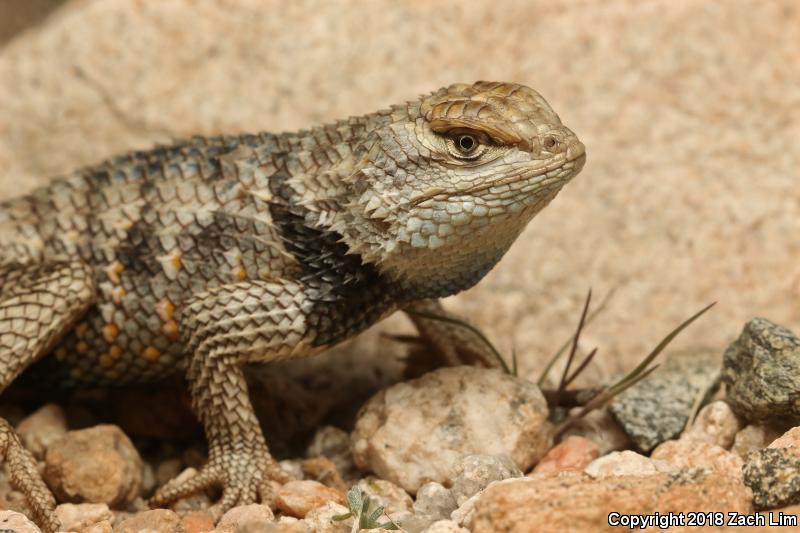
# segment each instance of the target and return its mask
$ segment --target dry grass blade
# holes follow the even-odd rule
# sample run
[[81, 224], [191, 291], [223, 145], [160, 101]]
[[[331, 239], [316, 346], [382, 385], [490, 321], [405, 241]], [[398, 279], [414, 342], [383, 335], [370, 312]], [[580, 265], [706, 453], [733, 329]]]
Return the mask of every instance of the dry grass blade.
[[634, 370], [611, 387], [612, 389], [620, 387], [624, 385], [626, 381], [636, 378], [672, 341], [678, 335], [687, 327], [714, 306], [717, 302], [713, 302], [702, 309], [686, 320], [668, 334], [637, 366]]
[[591, 287], [588, 292], [580, 318], [574, 335], [570, 352], [568, 356], [556, 394], [556, 405], [558, 405], [560, 398], [563, 393], [566, 386], [567, 377], [575, 356], [582, 331], [584, 327], [591, 301], [592, 292]]
[[593, 359], [597, 353], [598, 349], [596, 346], [584, 359], [579, 366], [575, 370], [566, 380], [564, 384], [565, 388], [571, 384], [574, 380], [588, 365]]
[[[574, 334], [568, 338], [549, 360], [537, 381], [537, 385], [542, 387], [550, 371], [556, 362], [573, 341], [575, 334]], [[598, 307], [588, 315], [585, 321], [585, 326], [588, 326], [605, 308], [617, 289], [617, 287], [613, 287], [605, 297]]]
[[673, 330], [631, 371], [614, 384], [601, 392], [593, 398], [575, 415], [564, 421], [556, 430], [554, 434], [554, 439], [558, 439], [565, 431], [588, 413], [604, 405], [613, 398], [647, 377], [656, 369], [659, 365], [649, 366], [653, 361], [672, 341], [679, 334], [687, 327], [717, 303], [713, 302], [690, 317]]

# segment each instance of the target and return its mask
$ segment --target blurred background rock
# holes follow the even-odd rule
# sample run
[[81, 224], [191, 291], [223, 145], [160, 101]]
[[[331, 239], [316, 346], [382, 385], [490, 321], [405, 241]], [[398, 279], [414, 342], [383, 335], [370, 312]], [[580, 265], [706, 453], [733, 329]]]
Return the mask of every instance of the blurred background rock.
[[[585, 347], [601, 346], [589, 380], [605, 379], [636, 361], [675, 325], [711, 300], [720, 304], [676, 342], [674, 346], [707, 345], [722, 351], [748, 318], [759, 315], [800, 330], [800, 5], [793, 0], [531, 1], [439, 1], [435, 2], [207, 0], [0, 0], [0, 198], [25, 192], [55, 176], [122, 151], [145, 148], [187, 135], [289, 130], [375, 110], [454, 82], [484, 79], [520, 82], [538, 89], [588, 147], [588, 163], [582, 174], [531, 224], [508, 255], [481, 285], [450, 300], [447, 304], [483, 328], [505, 354], [516, 348], [522, 375], [536, 377], [548, 356], [572, 333], [587, 288], [594, 287], [596, 302], [616, 286], [616, 296], [584, 335]], [[380, 327], [384, 331], [406, 330], [407, 324], [399, 317]], [[360, 345], [380, 354], [375, 330]]]

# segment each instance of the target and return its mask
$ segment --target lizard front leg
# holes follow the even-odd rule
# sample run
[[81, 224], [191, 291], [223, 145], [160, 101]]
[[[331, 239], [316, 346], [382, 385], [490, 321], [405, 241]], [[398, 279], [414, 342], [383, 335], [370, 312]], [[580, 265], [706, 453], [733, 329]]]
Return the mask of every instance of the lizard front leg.
[[209, 447], [209, 460], [196, 476], [184, 481], [173, 480], [158, 490], [149, 503], [153, 506], [163, 506], [189, 494], [214, 485], [223, 487], [222, 499], [211, 509], [217, 517], [233, 506], [261, 501], [268, 504], [272, 498], [271, 481], [285, 482], [289, 479], [271, 456], [250, 402], [242, 367], [244, 363], [270, 361], [312, 352], [306, 320], [309, 301], [301, 285], [291, 282], [271, 282], [254, 281], [226, 285], [198, 295], [190, 300], [181, 314], [180, 323], [192, 354], [187, 373], [191, 391], [193, 409], [203, 424]]
[[[38, 264], [24, 264], [10, 263], [0, 266], [0, 391], [4, 390], [25, 368], [48, 352], [95, 300], [95, 286], [92, 269], [80, 261], [60, 261]], [[23, 446], [13, 427], [0, 418], [0, 458], [6, 462], [13, 486], [25, 494], [35, 521], [48, 533], [58, 530], [60, 526], [54, 513], [56, 501], [39, 475], [34, 457]]]
[[[423, 340], [432, 348], [442, 364], [446, 366], [452, 366], [464, 364], [475, 365], [493, 368], [500, 366], [500, 362], [488, 343], [472, 330], [453, 321], [466, 322], [457, 316], [446, 311], [437, 299], [418, 300], [403, 309], [414, 324]], [[444, 320], [435, 319], [434, 316], [443, 318]]]

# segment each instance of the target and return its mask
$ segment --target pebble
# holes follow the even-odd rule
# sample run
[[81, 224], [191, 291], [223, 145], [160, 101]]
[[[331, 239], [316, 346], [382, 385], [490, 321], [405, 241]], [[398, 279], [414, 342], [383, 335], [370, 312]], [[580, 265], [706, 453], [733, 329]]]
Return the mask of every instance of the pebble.
[[612, 400], [608, 409], [631, 439], [638, 450], [648, 452], [661, 442], [676, 438], [681, 434], [692, 412], [697, 397], [710, 397], [718, 386], [721, 372], [719, 354], [705, 350], [692, 350], [673, 354], [656, 371]]
[[111, 523], [114, 519], [114, 515], [106, 504], [97, 504], [91, 503], [75, 504], [65, 503], [57, 506], [55, 513], [61, 524], [62, 530], [67, 531], [79, 531], [82, 533], [90, 531], [97, 531], [98, 532], [106, 530], [111, 531]]
[[661, 461], [677, 469], [698, 468], [708, 468], [717, 470], [736, 479], [741, 480], [743, 461], [738, 455], [719, 446], [706, 442], [683, 438], [665, 442], [655, 448], [650, 457], [651, 461]]
[[508, 456], [500, 455], [496, 456], [472, 454], [463, 457], [454, 465], [454, 478], [451, 493], [459, 506], [467, 500], [477, 494], [493, 482], [522, 476], [522, 473]]
[[47, 450], [44, 477], [58, 500], [75, 502], [104, 503], [111, 507], [127, 505], [134, 501], [139, 494], [142, 480], [142, 462], [137, 451], [129, 439], [116, 425], [99, 425], [91, 428], [69, 432], [60, 439], [52, 443]]
[[243, 528], [249, 528], [257, 530], [275, 522], [274, 514], [268, 505], [250, 504], [235, 507], [227, 511], [220, 519], [217, 525], [217, 529], [223, 531], [227, 528], [232, 533], [237, 532]]
[[797, 400], [797, 392], [800, 388], [800, 339], [789, 330], [763, 318], [755, 318], [746, 323], [738, 339], [733, 342], [724, 353], [723, 379], [727, 393], [726, 400], [737, 414], [746, 420], [761, 423], [770, 420], [787, 419], [800, 422], [800, 404]]
[[462, 524], [474, 533], [553, 531], [581, 532], [586, 531], [609, 531], [608, 516], [611, 510], [620, 510], [627, 514], [652, 514], [654, 510], [668, 510], [674, 512], [726, 512], [751, 513], [752, 508], [750, 491], [739, 481], [714, 471], [702, 469], [692, 469], [669, 473], [659, 473], [643, 476], [627, 475], [593, 479], [578, 475], [542, 478], [523, 478], [505, 481], [487, 488], [475, 504], [473, 512], [467, 523]]
[[681, 435], [681, 439], [691, 439], [705, 442], [719, 446], [726, 449], [730, 449], [738, 432], [742, 429], [743, 423], [726, 401], [714, 401], [705, 406], [700, 410], [691, 426]]
[[343, 493], [347, 492], [348, 486], [343, 479], [335, 463], [323, 455], [302, 461], [301, 466], [301, 475], [298, 479], [305, 477], [319, 482]]
[[352, 480], [359, 478], [359, 472], [357, 467], [354, 462], [350, 444], [350, 435], [342, 429], [332, 426], [323, 426], [315, 432], [314, 436], [306, 450], [306, 457], [312, 459], [318, 457], [325, 457], [332, 461], [336, 466], [338, 471], [344, 479]]
[[19, 422], [16, 428], [17, 433], [26, 449], [30, 451], [36, 459], [42, 460], [45, 456], [48, 447], [54, 442], [62, 438], [67, 432], [67, 424], [64, 412], [60, 406], [51, 403], [43, 406]]
[[181, 517], [181, 523], [182, 533], [205, 533], [213, 531], [215, 528], [215, 522], [213, 517], [206, 511], [191, 511]]
[[430, 372], [419, 378], [394, 385], [378, 393], [361, 409], [352, 437], [354, 459], [358, 466], [400, 486], [410, 493], [415, 493], [424, 482], [435, 481], [448, 485], [453, 482], [453, 468], [460, 458], [469, 454], [508, 455], [521, 470], [528, 470], [547, 452], [550, 440], [547, 405], [538, 387], [531, 382], [496, 370], [470, 367], [449, 367]]
[[562, 442], [551, 448], [533, 470], [533, 474], [548, 475], [553, 475], [566, 470], [571, 471], [581, 471], [600, 456], [600, 448], [592, 441], [583, 437], [572, 435], [566, 437]]
[[180, 525], [180, 518], [175, 512], [165, 509], [157, 509], [139, 513], [123, 521], [114, 528], [114, 533], [176, 533]]
[[357, 485], [361, 489], [364, 496], [370, 498], [371, 506], [372, 509], [381, 506], [385, 508], [385, 512], [390, 516], [400, 512], [409, 511], [413, 508], [413, 501], [409, 494], [402, 488], [388, 481], [371, 476], [358, 481]]
[[783, 448], [766, 448], [752, 451], [748, 455], [742, 471], [744, 482], [752, 491], [754, 505], [758, 510], [770, 509], [800, 502], [800, 457], [790, 450]]
[[471, 533], [466, 528], [461, 527], [455, 522], [451, 520], [440, 520], [433, 523], [424, 530], [423, 533]]
[[800, 455], [800, 427], [794, 427], [785, 432], [785, 433], [771, 442], [768, 447], [771, 448], [783, 448], [792, 450], [796, 454]]
[[584, 416], [565, 432], [564, 437], [576, 436], [585, 438], [597, 444], [599, 448], [599, 455], [605, 455], [611, 452], [630, 448], [632, 444], [631, 440], [620, 425], [606, 409], [597, 409]]
[[323, 506], [315, 509], [308, 513], [303, 521], [314, 533], [350, 533], [352, 528], [353, 522], [352, 518], [340, 521], [334, 521], [333, 517], [339, 515], [346, 514], [350, 511], [344, 506], [334, 502], [328, 502]]
[[736, 435], [731, 449], [744, 460], [749, 452], [755, 450], [767, 447], [773, 441], [781, 435], [781, 431], [774, 426], [763, 424], [750, 424], [741, 429]]
[[345, 503], [345, 496], [339, 491], [312, 480], [298, 480], [286, 483], [277, 491], [275, 503], [278, 509], [291, 516], [302, 518], [312, 510], [324, 505], [328, 502]]
[[41, 530], [31, 521], [23, 515], [14, 511], [0, 511], [0, 531], [6, 531], [16, 533], [41, 533]]
[[628, 450], [618, 452], [612, 452], [593, 461], [583, 471], [592, 478], [603, 478], [611, 476], [647, 476], [655, 474], [660, 471], [671, 470], [667, 466], [635, 452]]
[[414, 514], [424, 516], [432, 522], [438, 520], [449, 518], [452, 512], [456, 510], [458, 504], [452, 492], [447, 488], [436, 482], [428, 482], [420, 487], [416, 495], [416, 499], [413, 504], [413, 510]]

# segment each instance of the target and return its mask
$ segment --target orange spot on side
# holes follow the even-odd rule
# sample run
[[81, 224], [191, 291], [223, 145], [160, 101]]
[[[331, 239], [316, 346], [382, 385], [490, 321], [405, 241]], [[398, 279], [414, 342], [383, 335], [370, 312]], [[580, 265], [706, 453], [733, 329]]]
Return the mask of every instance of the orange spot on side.
[[85, 322], [78, 324], [75, 328], [75, 333], [78, 338], [83, 338], [87, 335], [89, 328], [89, 324]]
[[99, 362], [102, 367], [107, 368], [111, 367], [114, 363], [114, 359], [108, 354], [104, 354], [99, 357]]
[[116, 305], [120, 305], [122, 299], [126, 294], [126, 290], [121, 287], [116, 287], [112, 292], [111, 297], [112, 295], [112, 300]]
[[109, 344], [113, 343], [119, 334], [119, 328], [113, 323], [107, 323], [103, 328], [102, 332], [105, 340]]
[[235, 281], [243, 281], [247, 279], [247, 274], [244, 268], [240, 267], [233, 271], [233, 276]]
[[120, 279], [119, 274], [124, 271], [124, 267], [119, 261], [115, 261], [106, 268], [106, 272], [107, 276], [111, 282], [118, 285], [120, 283]]
[[182, 268], [182, 264], [181, 257], [180, 253], [176, 253], [174, 254], [173, 254], [170, 260], [172, 265], [176, 272]]
[[161, 355], [161, 351], [151, 345], [142, 352], [142, 356], [147, 359], [151, 361], [155, 361], [159, 359]]
[[174, 320], [170, 320], [162, 326], [162, 331], [167, 338], [172, 341], [176, 341], [179, 340], [178, 324]]
[[82, 341], [78, 343], [76, 348], [79, 353], [84, 354], [88, 353], [89, 349], [89, 345], [86, 342]]
[[173, 316], [175, 308], [171, 301], [165, 297], [157, 303], [155, 308], [156, 312], [163, 322], [167, 322], [171, 320]]

